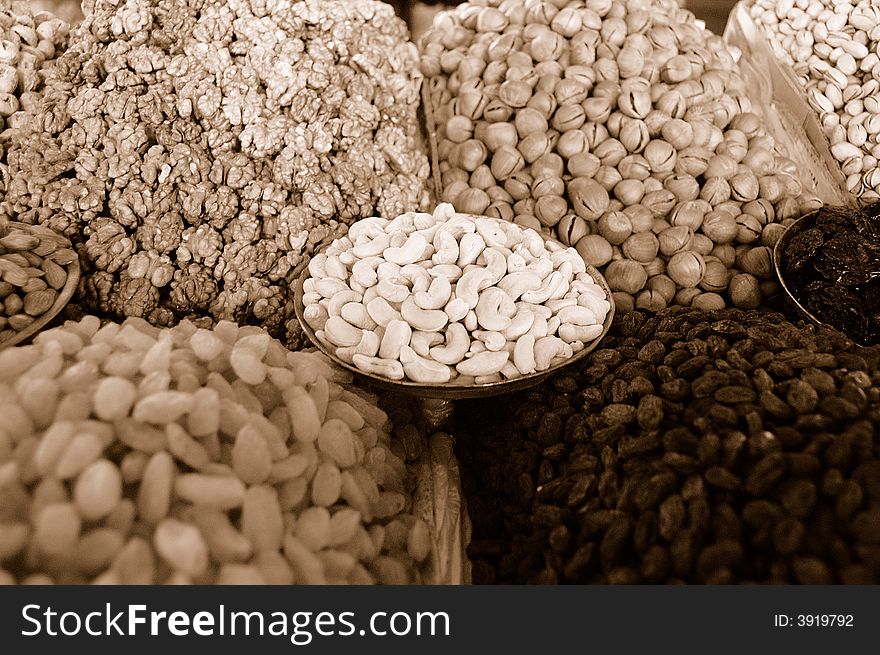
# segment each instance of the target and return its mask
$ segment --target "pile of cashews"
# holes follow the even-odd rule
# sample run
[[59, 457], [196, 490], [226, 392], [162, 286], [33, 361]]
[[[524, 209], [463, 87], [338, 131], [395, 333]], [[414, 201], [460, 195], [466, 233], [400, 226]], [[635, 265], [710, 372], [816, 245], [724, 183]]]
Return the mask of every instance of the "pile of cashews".
[[311, 259], [303, 289], [304, 318], [319, 339], [342, 360], [367, 373], [398, 381], [436, 384], [477, 385], [526, 376], [557, 366], [600, 336], [611, 305], [604, 289], [592, 278], [578, 252], [525, 227], [493, 218], [457, 213], [450, 203], [439, 204], [433, 213], [405, 213], [391, 220], [376, 217], [360, 220], [350, 227], [348, 234]]

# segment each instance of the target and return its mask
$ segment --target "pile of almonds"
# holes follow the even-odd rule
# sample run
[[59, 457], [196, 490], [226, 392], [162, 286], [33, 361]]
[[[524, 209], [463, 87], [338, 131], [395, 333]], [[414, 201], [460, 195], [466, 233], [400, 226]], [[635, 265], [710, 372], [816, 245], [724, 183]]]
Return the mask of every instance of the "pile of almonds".
[[806, 205], [796, 167], [765, 131], [752, 106], [732, 52], [722, 39], [699, 27], [692, 14], [671, 1], [625, 0], [491, 0], [460, 4], [454, 11], [439, 14], [421, 41], [422, 66], [436, 128], [443, 200], [453, 203], [458, 211], [497, 217], [537, 229], [552, 228], [563, 243], [577, 247], [586, 260], [604, 273], [621, 312], [636, 307], [657, 310], [671, 304], [717, 309], [729, 304], [752, 309], [776, 291], [769, 250], [780, 236], [786, 221], [801, 214]]
[[65, 287], [68, 277], [67, 266], [76, 261], [77, 255], [70, 247], [69, 241], [47, 228], [15, 223], [0, 224], [0, 347], [53, 308], [60, 292]]
[[778, 58], [792, 67], [806, 94], [808, 102], [817, 113], [831, 146], [831, 153], [840, 164], [846, 180], [847, 190], [866, 202], [874, 202], [880, 199], [880, 171], [877, 166], [880, 155], [880, 71], [880, 7], [870, 0], [748, 0], [744, 3], [753, 20], [762, 28]]
[[875, 427], [880, 419], [880, 348], [860, 348], [834, 330], [790, 323], [780, 314], [753, 311], [670, 308], [652, 316], [639, 310], [619, 317], [599, 350], [535, 390], [486, 403], [463, 404], [457, 409], [456, 442], [475, 533], [469, 550], [477, 583], [873, 583], [880, 581], [880, 445]]
[[314, 353], [287, 351], [263, 329], [222, 321], [209, 331], [186, 321], [163, 331], [139, 319], [104, 324], [90, 316], [38, 334], [33, 344], [0, 350], [0, 572], [0, 583], [129, 583], [382, 583], [402, 584], [430, 579], [434, 536], [425, 519], [433, 514], [431, 482], [413, 477], [413, 464], [422, 454], [423, 434], [412, 423], [398, 422], [392, 442], [390, 420], [375, 398], [353, 386], [351, 377]]

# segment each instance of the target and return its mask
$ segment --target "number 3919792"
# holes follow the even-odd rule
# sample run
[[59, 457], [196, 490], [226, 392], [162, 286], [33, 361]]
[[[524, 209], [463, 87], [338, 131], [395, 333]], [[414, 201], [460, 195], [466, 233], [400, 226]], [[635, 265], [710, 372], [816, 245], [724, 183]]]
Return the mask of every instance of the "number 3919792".
[[800, 614], [796, 615], [776, 614], [774, 617], [774, 627], [854, 627], [854, 619], [853, 615], [847, 614]]

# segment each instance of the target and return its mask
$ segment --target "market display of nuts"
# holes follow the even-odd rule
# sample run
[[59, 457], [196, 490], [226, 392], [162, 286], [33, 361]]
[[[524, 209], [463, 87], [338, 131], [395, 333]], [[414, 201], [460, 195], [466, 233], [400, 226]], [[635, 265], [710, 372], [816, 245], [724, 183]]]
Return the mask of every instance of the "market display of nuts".
[[94, 315], [39, 334], [31, 345], [0, 350], [0, 578], [3, 582], [81, 584], [220, 583], [271, 584], [312, 583], [401, 584], [428, 581], [433, 535], [421, 517], [430, 515], [414, 496], [413, 459], [421, 455], [420, 431], [400, 417], [391, 440], [389, 417], [372, 396], [352, 385], [351, 375], [334, 367], [320, 354], [287, 351], [263, 329], [222, 321], [209, 331], [186, 320], [173, 329], [158, 329], [139, 319], [104, 324]]
[[[698, 27], [692, 14], [671, 0], [578, 0], [566, 3], [535, 3], [530, 0], [493, 0], [460, 4], [453, 10], [439, 14], [420, 42], [422, 71], [429, 82], [426, 97], [436, 121], [442, 197], [462, 212], [482, 208], [488, 215], [538, 230], [552, 228], [562, 242], [575, 247], [607, 276], [613, 263], [622, 258], [643, 267], [648, 278], [665, 274], [671, 259], [690, 253], [705, 258], [717, 245], [760, 246], [764, 230], [775, 235], [775, 226], [815, 204], [802, 193], [795, 166], [765, 131], [751, 104], [733, 52], [722, 39]], [[652, 304], [693, 302], [705, 267], [698, 265], [686, 275], [669, 275], [683, 293], [655, 298]], [[646, 282], [630, 274], [633, 291], [618, 289], [620, 308], [633, 307]], [[741, 223], [747, 206], [756, 203], [768, 210], [763, 221]], [[676, 232], [655, 243], [666, 227], [689, 227], [694, 239]], [[488, 164], [490, 176], [480, 176], [478, 194], [470, 172]], [[464, 127], [472, 157], [463, 160], [459, 150]], [[742, 295], [729, 293], [719, 288], [725, 302], [736, 303]]]
[[880, 148], [880, 105], [877, 94], [880, 89], [880, 60], [877, 50], [880, 39], [880, 7], [870, 0], [853, 0], [849, 3], [829, 0], [746, 0], [744, 4], [753, 20], [764, 32], [776, 56], [791, 67], [802, 86], [808, 102], [816, 112], [830, 142], [831, 155], [839, 162], [846, 181], [847, 190], [865, 202], [874, 202], [880, 199], [880, 176], [876, 172]]
[[60, 293], [67, 284], [68, 277], [67, 266], [76, 261], [77, 256], [67, 239], [44, 227], [10, 223], [0, 223], [0, 348], [53, 308]]
[[451, 204], [440, 204], [432, 214], [408, 213], [394, 219], [368, 218], [353, 225], [348, 234], [311, 259], [303, 286], [303, 316], [318, 338], [341, 359], [366, 372], [397, 380], [407, 379], [416, 383], [473, 385], [521, 377], [553, 368], [600, 337], [612, 306], [603, 288], [591, 277], [579, 252], [541, 236], [535, 230], [497, 219], [457, 213]]
[[758, 311], [669, 308], [653, 316], [641, 311], [618, 316], [600, 348], [532, 390], [495, 399], [457, 403], [456, 426], [464, 489], [475, 524], [469, 549], [475, 583], [872, 584], [880, 581], [877, 547], [880, 525], [880, 468], [875, 427], [880, 419], [880, 348], [860, 348], [834, 330], [789, 322], [780, 314]]

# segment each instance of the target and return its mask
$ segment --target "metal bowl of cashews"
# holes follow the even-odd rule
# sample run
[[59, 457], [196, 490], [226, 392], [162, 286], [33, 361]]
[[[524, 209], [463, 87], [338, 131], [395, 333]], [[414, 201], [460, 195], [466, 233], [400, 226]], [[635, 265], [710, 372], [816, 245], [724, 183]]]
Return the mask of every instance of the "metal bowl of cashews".
[[596, 348], [610, 328], [615, 310], [610, 288], [602, 275], [571, 248], [540, 232], [494, 218], [457, 213], [450, 204], [440, 204], [432, 214], [408, 213], [391, 220], [378, 218], [362, 219], [351, 226], [348, 234], [315, 254], [296, 282], [294, 297], [296, 315], [308, 339], [335, 363], [376, 387], [436, 401], [484, 397], [512, 392], [533, 386], [562, 369], [579, 361]]

